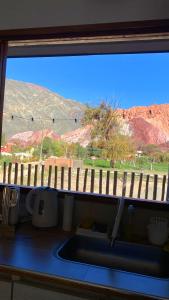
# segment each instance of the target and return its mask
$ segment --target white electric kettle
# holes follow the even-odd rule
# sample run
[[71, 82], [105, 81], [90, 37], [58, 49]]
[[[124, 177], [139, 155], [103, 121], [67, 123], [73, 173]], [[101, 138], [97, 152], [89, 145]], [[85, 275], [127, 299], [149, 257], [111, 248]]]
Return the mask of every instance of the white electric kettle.
[[35, 188], [28, 193], [26, 200], [26, 208], [28, 212], [32, 215], [32, 224], [37, 227], [41, 227], [41, 228], [57, 226], [58, 222], [58, 200], [57, 198], [58, 194], [56, 190], [48, 187], [37, 187], [39, 188]]

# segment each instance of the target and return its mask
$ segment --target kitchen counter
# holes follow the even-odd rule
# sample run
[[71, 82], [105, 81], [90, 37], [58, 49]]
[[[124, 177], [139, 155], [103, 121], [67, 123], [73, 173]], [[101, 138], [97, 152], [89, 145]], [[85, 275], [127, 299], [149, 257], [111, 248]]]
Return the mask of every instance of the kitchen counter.
[[61, 245], [61, 244], [71, 235], [55, 229], [41, 230], [33, 228], [31, 225], [26, 224], [21, 226], [17, 230], [15, 238], [0, 238], [0, 272], [6, 274], [13, 275], [17, 275], [26, 280], [38, 281], [48, 286], [52, 285], [63, 286], [68, 289], [79, 289], [85, 292], [97, 293], [105, 299], [109, 296], [116, 297], [120, 296], [120, 299], [169, 299], [169, 279], [162, 278], [158, 278], [116, 270], [82, 264], [68, 261], [58, 258], [54, 254]]

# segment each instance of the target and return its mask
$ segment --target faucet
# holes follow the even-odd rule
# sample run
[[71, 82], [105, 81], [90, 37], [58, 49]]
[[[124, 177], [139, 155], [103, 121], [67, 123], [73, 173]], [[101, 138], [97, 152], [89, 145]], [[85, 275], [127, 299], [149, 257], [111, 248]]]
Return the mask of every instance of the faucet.
[[123, 197], [119, 197], [121, 198], [118, 198], [118, 209], [117, 214], [116, 216], [114, 225], [111, 236], [111, 246], [112, 248], [114, 244], [117, 237], [118, 232], [122, 216], [124, 209], [125, 203], [125, 199]]

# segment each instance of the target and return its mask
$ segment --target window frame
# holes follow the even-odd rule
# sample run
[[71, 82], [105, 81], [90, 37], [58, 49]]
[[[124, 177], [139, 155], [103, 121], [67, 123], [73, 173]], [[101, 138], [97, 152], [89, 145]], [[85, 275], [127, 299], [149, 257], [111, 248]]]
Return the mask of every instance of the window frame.
[[[6, 61], [8, 57], [27, 57], [80, 55], [105, 54], [143, 53], [162, 52], [169, 52], [169, 19], [164, 20], [152, 20], [132, 22], [113, 23], [105, 24], [98, 24], [74, 26], [70, 26], [46, 28], [20, 29], [6, 30], [0, 30], [0, 111], [1, 115], [0, 122], [0, 146], [1, 146], [3, 114], [4, 94], [6, 67]], [[167, 195], [169, 195], [169, 175], [168, 180]], [[48, 43], [44, 44], [44, 39], [46, 39]], [[52, 42], [55, 38], [55, 42], [53, 45]]]

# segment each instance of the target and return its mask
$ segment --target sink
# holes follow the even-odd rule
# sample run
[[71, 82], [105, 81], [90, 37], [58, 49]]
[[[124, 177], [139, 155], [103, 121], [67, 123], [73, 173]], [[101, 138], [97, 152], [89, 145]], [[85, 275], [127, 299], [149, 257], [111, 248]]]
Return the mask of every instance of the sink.
[[91, 237], [79, 235], [75, 235], [64, 243], [57, 252], [57, 257], [62, 259], [71, 261], [79, 263], [87, 264], [115, 269], [147, 275], [166, 278], [169, 277], [169, 266], [169, 254], [160, 248], [155, 246], [132, 243], [121, 241], [116, 241], [113, 247], [110, 246], [110, 241], [102, 238]]

